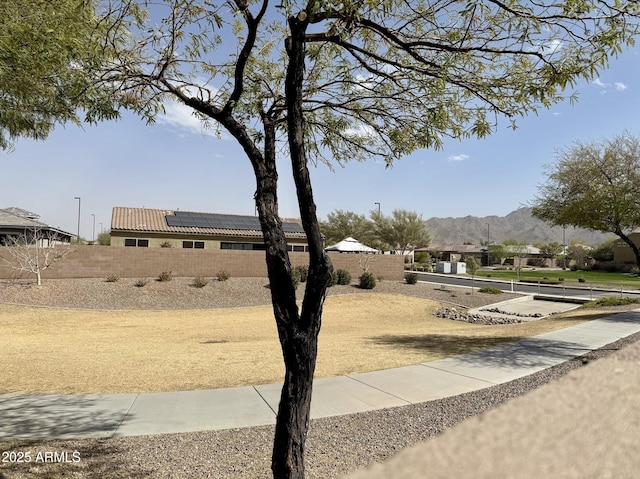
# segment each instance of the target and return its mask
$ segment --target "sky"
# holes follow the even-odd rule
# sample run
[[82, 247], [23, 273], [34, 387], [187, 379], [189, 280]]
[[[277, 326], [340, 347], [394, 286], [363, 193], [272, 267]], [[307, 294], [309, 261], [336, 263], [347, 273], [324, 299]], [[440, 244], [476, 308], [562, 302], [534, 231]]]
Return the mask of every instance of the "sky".
[[[220, 139], [204, 134], [198, 122], [184, 109], [172, 107], [151, 126], [132, 114], [124, 114], [121, 120], [80, 128], [73, 125], [58, 127], [45, 141], [19, 140], [12, 152], [0, 152], [0, 209], [14, 206], [39, 214], [42, 222], [76, 234], [80, 207], [80, 236], [91, 239], [110, 227], [112, 208], [116, 206], [141, 207], [230, 214], [254, 215], [255, 180], [249, 161], [232, 139]], [[391, 169], [378, 162], [347, 162], [345, 167], [335, 166], [334, 172], [322, 164], [312, 167], [311, 174], [318, 214], [321, 220], [337, 209], [366, 215], [379, 208], [388, 216], [395, 208], [416, 211], [426, 220], [432, 217], [503, 216], [531, 202], [545, 179], [544, 166], [553, 163], [558, 148], [569, 147], [577, 141], [601, 141], [626, 131], [640, 135], [638, 108], [640, 103], [639, 47], [627, 51], [611, 62], [595, 81], [579, 83], [575, 89], [580, 99], [573, 106], [567, 101], [519, 120], [517, 131], [511, 130], [507, 121], [501, 121], [497, 132], [482, 140], [447, 141], [443, 150], [421, 150], [396, 162]], [[280, 166], [280, 217], [299, 217], [290, 169], [283, 159]]]

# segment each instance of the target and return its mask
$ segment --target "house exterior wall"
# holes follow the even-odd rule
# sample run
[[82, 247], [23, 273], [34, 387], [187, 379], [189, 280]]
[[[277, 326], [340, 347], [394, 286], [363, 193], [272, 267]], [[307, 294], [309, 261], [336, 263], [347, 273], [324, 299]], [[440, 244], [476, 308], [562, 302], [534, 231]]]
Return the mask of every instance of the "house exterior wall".
[[[614, 264], [636, 264], [636, 258], [628, 244], [627, 244], [621, 240], [617, 240], [614, 246]], [[636, 232], [629, 234], [629, 238], [637, 245], [640, 246], [640, 232]]]
[[[171, 271], [175, 276], [186, 277], [194, 277], [198, 276], [215, 277], [219, 271], [225, 270], [233, 277], [267, 277], [264, 251], [245, 251], [210, 249], [154, 248], [121, 247], [92, 245], [74, 245], [74, 251], [67, 256], [57, 265], [43, 272], [43, 279], [81, 278], [105, 278], [111, 274], [117, 274], [124, 278], [154, 278], [164, 271]], [[402, 280], [404, 276], [404, 257], [400, 255], [364, 255], [370, 258], [368, 268], [376, 276], [389, 280]], [[336, 269], [344, 269], [350, 272], [354, 280], [363, 272], [363, 255], [354, 254], [328, 253]], [[0, 260], [0, 279], [29, 278], [27, 274], [17, 272], [6, 266]], [[308, 261], [308, 254], [300, 252], [289, 252], [293, 266], [306, 265]], [[0, 257], [11, 259], [5, 248], [0, 247]]]
[[[144, 239], [149, 240], [149, 248], [157, 248], [164, 247], [168, 244], [170, 248], [183, 248], [183, 241], [204, 241], [204, 249], [221, 249], [221, 242], [242, 243], [263, 243], [262, 236], [201, 236], [190, 234], [158, 233], [146, 232], [133, 232], [111, 231], [111, 245], [116, 247], [125, 246], [125, 239]], [[307, 244], [306, 239], [302, 238], [289, 238], [289, 244], [303, 245]]]

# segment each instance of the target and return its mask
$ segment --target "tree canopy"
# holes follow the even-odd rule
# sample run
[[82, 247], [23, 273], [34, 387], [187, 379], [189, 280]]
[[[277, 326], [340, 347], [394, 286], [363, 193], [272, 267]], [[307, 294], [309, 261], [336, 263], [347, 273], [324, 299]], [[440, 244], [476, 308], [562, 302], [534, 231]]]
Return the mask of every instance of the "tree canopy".
[[402, 209], [398, 209], [393, 211], [391, 216], [386, 216], [376, 211], [371, 212], [374, 233], [378, 240], [392, 250], [403, 254], [411, 248], [417, 248], [427, 246], [431, 239], [422, 216], [415, 212]]
[[539, 187], [538, 195], [533, 202], [533, 215], [555, 225], [580, 227], [614, 234], [631, 246], [640, 267], [640, 252], [635, 244], [629, 239], [628, 234], [640, 226], [640, 139], [626, 132], [612, 139], [595, 142], [576, 142], [572, 147], [559, 150], [557, 154], [557, 162], [547, 166], [548, 181]]
[[[256, 207], [262, 227], [273, 308], [286, 368], [275, 433], [272, 469], [275, 477], [304, 477], [304, 451], [322, 310], [333, 267], [323, 250], [308, 164], [377, 159], [389, 164], [416, 149], [441, 147], [444, 138], [484, 137], [493, 131], [501, 117], [513, 122], [517, 117], [561, 101], [564, 89], [582, 79], [590, 79], [637, 34], [638, 3], [633, 1], [568, 0], [559, 2], [418, 0], [299, 1], [237, 0], [226, 2], [205, 2], [193, 0], [103, 0], [103, 8], [110, 25], [105, 44], [117, 54], [101, 77], [109, 86], [116, 85], [139, 113], [152, 121], [167, 101], [177, 101], [191, 108], [204, 124], [237, 141], [252, 165], [256, 181]], [[297, 304], [290, 260], [278, 210], [278, 165], [290, 161], [302, 224], [308, 240], [309, 270], [301, 309]]]
[[352, 237], [364, 244], [371, 246], [375, 240], [371, 222], [363, 215], [348, 211], [336, 210], [327, 215], [327, 220], [320, 223], [321, 230], [325, 237], [325, 244], [330, 245], [338, 242], [348, 237]]
[[103, 44], [109, 24], [100, 21], [95, 11], [96, 2], [92, 0], [5, 0], [0, 3], [0, 149], [10, 149], [17, 137], [27, 137], [40, 140], [45, 139], [57, 123], [80, 122], [79, 110], [84, 110], [84, 119], [91, 121], [116, 118], [118, 106], [124, 104], [107, 84], [102, 84], [101, 88], [95, 88], [98, 73], [108, 57], [108, 49]]

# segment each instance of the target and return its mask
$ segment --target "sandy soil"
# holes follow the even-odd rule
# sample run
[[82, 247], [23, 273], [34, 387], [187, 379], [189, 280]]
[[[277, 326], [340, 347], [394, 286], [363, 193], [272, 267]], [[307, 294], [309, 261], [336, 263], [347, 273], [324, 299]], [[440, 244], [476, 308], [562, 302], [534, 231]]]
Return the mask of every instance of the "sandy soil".
[[[127, 282], [107, 283], [103, 280], [60, 280], [47, 282], [40, 288], [22, 284], [4, 284], [0, 307], [0, 335], [3, 339], [0, 361], [5, 369], [0, 381], [0, 392], [49, 393], [106, 393], [149, 392], [230, 387], [279, 382], [283, 374], [282, 360], [265, 279], [235, 279], [222, 283], [214, 282], [201, 289], [190, 286], [190, 280], [185, 278], [165, 283], [154, 282], [140, 289]], [[585, 319], [584, 314], [563, 319], [555, 317], [539, 321], [511, 325], [487, 326], [436, 318], [433, 313], [448, 300], [461, 307], [487, 304], [513, 296], [505, 294], [496, 296], [424, 284], [408, 285], [396, 282], [383, 282], [374, 291], [366, 291], [347, 286], [332, 288], [325, 305], [316, 378], [397, 367], [471, 351], [569, 326]], [[205, 308], [159, 310], [167, 304]], [[45, 307], [17, 306], [5, 302], [19, 303], [31, 302]], [[68, 309], [86, 297], [81, 304], [92, 309]], [[110, 312], [95, 308], [110, 305]]]

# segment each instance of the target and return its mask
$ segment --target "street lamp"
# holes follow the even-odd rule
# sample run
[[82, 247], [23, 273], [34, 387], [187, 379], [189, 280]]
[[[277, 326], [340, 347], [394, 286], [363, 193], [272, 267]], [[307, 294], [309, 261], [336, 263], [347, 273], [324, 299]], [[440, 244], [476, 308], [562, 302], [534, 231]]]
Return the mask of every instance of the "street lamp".
[[91, 214], [91, 215], [93, 219], [92, 239], [92, 243], [95, 243], [95, 214]]
[[81, 204], [81, 197], [74, 197], [74, 199], [78, 200], [78, 208], [77, 227], [77, 239], [78, 245], [80, 242], [80, 224]]
[[381, 212], [381, 206], [380, 202], [375, 202], [374, 204], [378, 206], [378, 216], [380, 216]]

